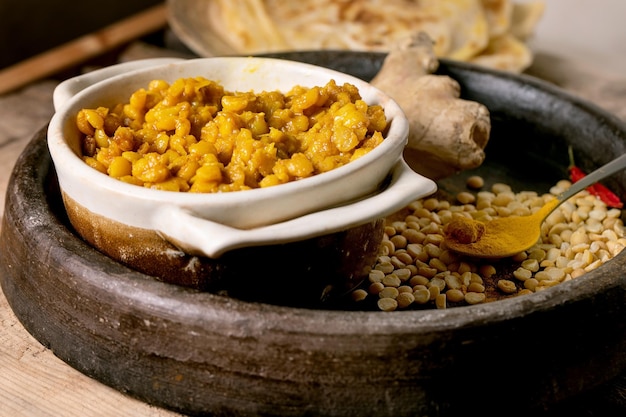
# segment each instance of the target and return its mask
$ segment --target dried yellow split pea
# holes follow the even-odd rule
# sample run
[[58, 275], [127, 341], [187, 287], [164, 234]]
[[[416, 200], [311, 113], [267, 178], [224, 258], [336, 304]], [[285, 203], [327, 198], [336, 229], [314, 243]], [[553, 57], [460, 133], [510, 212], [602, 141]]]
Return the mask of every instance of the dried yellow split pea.
[[[447, 250], [442, 238], [444, 228], [459, 216], [488, 220], [497, 217], [529, 214], [541, 207], [549, 196], [530, 191], [514, 193], [509, 185], [497, 182], [488, 190], [465, 192], [476, 199], [472, 204], [469, 197], [457, 198], [459, 205], [432, 197], [414, 201], [403, 210], [388, 218], [378, 259], [372, 270], [368, 295], [393, 294], [395, 303], [389, 301], [379, 302], [378, 307], [387, 311], [404, 310], [414, 308], [448, 308], [452, 306], [479, 304], [513, 296], [521, 296], [546, 289], [583, 275], [609, 261], [626, 247], [626, 236], [620, 210], [610, 209], [600, 200], [584, 191], [559, 206], [543, 223], [541, 240], [533, 247], [506, 260], [509, 270], [504, 278], [498, 268], [502, 265], [483, 260], [463, 258]], [[559, 193], [571, 185], [570, 181], [562, 180], [550, 192]], [[474, 188], [484, 182], [476, 177], [473, 181]]]

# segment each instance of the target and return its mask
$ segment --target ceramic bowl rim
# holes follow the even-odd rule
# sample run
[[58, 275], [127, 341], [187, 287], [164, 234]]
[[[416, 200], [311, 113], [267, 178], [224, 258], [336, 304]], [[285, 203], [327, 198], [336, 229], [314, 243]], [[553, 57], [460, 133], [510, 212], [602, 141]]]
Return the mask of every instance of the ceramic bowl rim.
[[[386, 94], [369, 83], [354, 76], [320, 66], [284, 59], [260, 57], [210, 57], [184, 60], [179, 62], [132, 70], [124, 74], [117, 75], [92, 85], [78, 93], [55, 112], [48, 127], [49, 149], [54, 163], [70, 164], [64, 168], [70, 168], [79, 176], [91, 179], [101, 188], [128, 196], [134, 199], [139, 198], [148, 201], [175, 201], [183, 205], [205, 204], [208, 199], [223, 203], [248, 202], [261, 198], [275, 198], [286, 195], [303, 188], [316, 188], [341, 179], [352, 172], [364, 169], [370, 164], [388, 152], [407, 142], [408, 134], [408, 120], [398, 104]], [[211, 193], [194, 193], [172, 192], [147, 188], [125, 183], [101, 173], [85, 164], [75, 152], [71, 149], [63, 135], [72, 117], [71, 111], [75, 111], [81, 102], [87, 101], [105, 86], [113, 85], [117, 86], [125, 80], [151, 73], [165, 72], [169, 66], [198, 66], [208, 62], [212, 63], [229, 62], [234, 61], [242, 62], [255, 62], [276, 66], [283, 69], [293, 68], [312, 71], [323, 74], [328, 74], [330, 78], [338, 77], [353, 82], [362, 92], [365, 88], [368, 94], [385, 101], [383, 105], [389, 121], [389, 126], [383, 142], [374, 149], [358, 159], [345, 165], [321, 174], [273, 187], [252, 189], [241, 192]]]

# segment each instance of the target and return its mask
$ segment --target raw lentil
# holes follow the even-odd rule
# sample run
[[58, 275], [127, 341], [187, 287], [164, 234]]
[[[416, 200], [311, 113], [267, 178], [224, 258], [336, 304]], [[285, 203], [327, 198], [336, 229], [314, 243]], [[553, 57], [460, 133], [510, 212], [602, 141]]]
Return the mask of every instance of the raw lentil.
[[471, 176], [467, 179], [466, 183], [468, 188], [473, 189], [479, 189], [483, 187], [484, 185], [484, 179], [480, 176]]
[[461, 192], [457, 194], [457, 200], [462, 204], [470, 204], [475, 202], [476, 201], [476, 197], [472, 193], [468, 192]]
[[441, 289], [439, 286], [435, 285], [431, 286], [429, 286], [428, 289], [430, 295], [430, 299], [431, 301], [436, 299], [440, 294], [441, 293]]
[[485, 301], [486, 297], [484, 293], [469, 292], [465, 294], [465, 301], [469, 304], [471, 305], [483, 303]]
[[479, 273], [483, 276], [488, 278], [489, 277], [493, 276], [496, 272], [495, 266], [488, 264], [484, 265], [481, 265], [479, 269]]
[[467, 289], [470, 292], [476, 292], [481, 293], [485, 291], [485, 286], [477, 282], [471, 282]]
[[392, 274], [385, 275], [385, 276], [382, 280], [383, 285], [387, 287], [398, 287], [401, 285], [401, 281], [399, 277], [395, 274], [391, 273]]
[[398, 290], [399, 294], [406, 292], [413, 293], [413, 289], [411, 286], [405, 285], [401, 285], [403, 286], [398, 287]]
[[382, 281], [385, 276], [384, 272], [381, 271], [376, 269], [374, 269], [369, 272], [369, 279], [370, 283], [382, 282]]
[[372, 294], [377, 295], [382, 291], [385, 289], [384, 283], [383, 285], [382, 282], [373, 282], [369, 287], [369, 293]]
[[532, 276], [532, 271], [522, 266], [518, 268], [513, 272], [513, 276], [517, 279], [521, 281], [525, 281], [531, 278]]
[[377, 301], [377, 304], [380, 310], [389, 312], [390, 311], [395, 311], [398, 307], [398, 301], [392, 298], [382, 298]]
[[517, 288], [514, 282], [510, 280], [503, 279], [499, 279], [497, 283], [498, 288], [503, 292], [507, 294], [512, 294], [516, 292]]
[[382, 289], [380, 293], [378, 294], [380, 298], [391, 298], [395, 299], [398, 297], [399, 293], [398, 289], [395, 287], [384, 287], [386, 288]]
[[[392, 288], [387, 294], [395, 294], [395, 303], [378, 301], [378, 307], [385, 311], [419, 308], [442, 308], [483, 303], [513, 296], [521, 296], [546, 289], [577, 277], [597, 268], [617, 255], [626, 247], [626, 239], [620, 209], [608, 209], [606, 204], [586, 191], [581, 192], [557, 208], [543, 223], [541, 240], [533, 247], [498, 263], [475, 259], [460, 258], [442, 246], [443, 228], [458, 216], [479, 219], [489, 219], [499, 216], [526, 215], [540, 207], [548, 196], [529, 191], [514, 193], [509, 185], [497, 182], [488, 190], [476, 191], [475, 202], [454, 204], [432, 197], [412, 202], [403, 210], [390, 217], [378, 259], [370, 276], [369, 295], [379, 295], [386, 288]], [[571, 185], [569, 181], [561, 180], [550, 190], [557, 195]], [[391, 286], [384, 287], [385, 277]]]
[[365, 300], [368, 294], [364, 289], [357, 289], [351, 293], [352, 299], [356, 302]]
[[406, 308], [410, 306], [415, 300], [415, 298], [412, 292], [402, 292], [397, 296], [396, 301], [399, 308]]
[[408, 268], [400, 268], [395, 270], [395, 273], [398, 278], [403, 282], [405, 282], [411, 277], [412, 273], [410, 269]]
[[447, 306], [447, 301], [446, 294], [440, 294], [436, 296], [435, 300], [435, 304], [436, 308], [441, 309], [445, 309]]
[[447, 299], [451, 302], [459, 302], [463, 300], [464, 300], [465, 295], [462, 290], [458, 289], [451, 289], [446, 292]]
[[422, 288], [415, 290], [413, 294], [414, 296], [415, 302], [421, 304], [425, 304], [429, 302], [431, 298], [431, 295], [428, 289]]

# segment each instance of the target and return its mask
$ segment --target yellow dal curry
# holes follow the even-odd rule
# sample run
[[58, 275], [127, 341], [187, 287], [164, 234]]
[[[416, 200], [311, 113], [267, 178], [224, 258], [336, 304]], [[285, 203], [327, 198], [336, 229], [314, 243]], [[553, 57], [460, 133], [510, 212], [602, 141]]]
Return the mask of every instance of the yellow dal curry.
[[82, 150], [85, 163], [110, 176], [132, 184], [164, 190], [190, 192], [225, 192], [272, 186], [308, 177], [337, 168], [365, 154], [382, 142], [387, 123], [382, 106], [368, 105], [361, 99], [358, 89], [349, 83], [339, 86], [332, 80], [325, 85], [310, 88], [295, 86], [290, 92], [228, 92], [218, 83], [201, 77], [179, 79], [170, 84], [162, 80], [153, 80], [146, 88], [135, 91], [127, 102], [108, 108], [83, 109], [77, 114], [76, 125], [83, 135]]

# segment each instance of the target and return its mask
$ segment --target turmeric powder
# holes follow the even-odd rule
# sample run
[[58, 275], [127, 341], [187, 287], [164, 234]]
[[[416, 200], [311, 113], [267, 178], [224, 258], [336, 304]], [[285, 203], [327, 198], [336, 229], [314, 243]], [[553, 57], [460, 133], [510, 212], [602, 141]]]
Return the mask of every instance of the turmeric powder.
[[446, 235], [462, 244], [469, 244], [478, 241], [482, 236], [484, 234], [485, 228], [484, 224], [464, 217], [459, 217], [447, 225], [446, 230]]
[[540, 226], [543, 221], [561, 202], [557, 199], [552, 199], [531, 215], [525, 216], [514, 216], [498, 218], [484, 223], [465, 217], [459, 217], [449, 224], [444, 232], [446, 247], [456, 252], [484, 258], [501, 258], [515, 255], [534, 245], [540, 239]]

